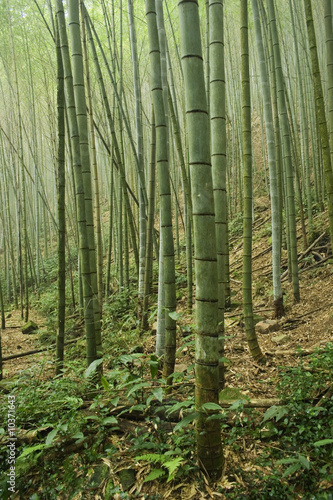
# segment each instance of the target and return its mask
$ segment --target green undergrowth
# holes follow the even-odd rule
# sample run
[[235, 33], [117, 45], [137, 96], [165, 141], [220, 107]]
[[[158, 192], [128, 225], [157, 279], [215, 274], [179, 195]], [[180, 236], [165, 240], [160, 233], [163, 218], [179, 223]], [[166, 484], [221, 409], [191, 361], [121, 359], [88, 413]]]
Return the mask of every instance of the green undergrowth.
[[[64, 376], [45, 381], [44, 372], [49, 362], [36, 366], [16, 376], [11, 382], [9, 396], [15, 396], [16, 441], [15, 458], [16, 487], [22, 499], [43, 500], [73, 499], [82, 494], [84, 499], [93, 499], [97, 494], [106, 499], [123, 498], [160, 499], [170, 487], [179, 487], [179, 494], [193, 483], [198, 491], [205, 492], [205, 480], [198, 467], [195, 454], [195, 422], [198, 414], [194, 406], [194, 368], [191, 364], [183, 371], [174, 373], [175, 390], [170, 392], [160, 377], [161, 361], [151, 352], [153, 343], [150, 332], [143, 333], [136, 315], [137, 296], [133, 286], [128, 290], [118, 291], [105, 300], [103, 318], [103, 374], [97, 384], [98, 362], [85, 368], [85, 341], [83, 337], [74, 345], [66, 347]], [[223, 480], [209, 488], [229, 499], [307, 499], [332, 500], [333, 486], [333, 397], [330, 384], [333, 365], [333, 345], [329, 344], [313, 356], [303, 358], [295, 368], [281, 367], [273, 383], [278, 385], [278, 395], [282, 401], [281, 406], [273, 406], [265, 412], [246, 407], [247, 398], [236, 388], [225, 388], [220, 395], [221, 401], [230, 402], [230, 408], [221, 407], [219, 415], [226, 459]], [[8, 395], [0, 391], [0, 488], [3, 500], [10, 498], [7, 487], [8, 475]], [[48, 331], [54, 332], [56, 319], [56, 281], [42, 285], [32, 304], [48, 318]], [[194, 345], [193, 325], [181, 325], [180, 332], [183, 338], [177, 353], [178, 360], [185, 352], [187, 363], [193, 357]], [[79, 316], [75, 315], [66, 324], [67, 334], [73, 330]], [[181, 265], [177, 271], [178, 285], [184, 283]], [[153, 305], [150, 311], [150, 325], [156, 319], [156, 309]], [[76, 311], [67, 297], [67, 316]], [[201, 410], [209, 413], [212, 408], [207, 405]]]
[[273, 406], [266, 411], [259, 424], [249, 435], [260, 441], [257, 455], [250, 470], [238, 470], [245, 485], [244, 492], [229, 498], [261, 498], [293, 498], [329, 500], [333, 498], [333, 396], [331, 384], [331, 375], [333, 367], [333, 344], [328, 344], [325, 348], [312, 356], [307, 363], [302, 359], [296, 367], [281, 368], [278, 386], [278, 394], [284, 403], [280, 406]]
[[[98, 361], [86, 369], [77, 358], [67, 362], [63, 378], [43, 380], [43, 367], [35, 367], [16, 377], [9, 396], [15, 396], [16, 441], [16, 487], [24, 499], [43, 499], [74, 498], [82, 491], [86, 499], [103, 492], [104, 498], [148, 498], [152, 485], [156, 486], [156, 500], [169, 485], [194, 484], [204, 491], [204, 482], [196, 464], [194, 424], [197, 416], [193, 401], [193, 367], [175, 375], [176, 391], [169, 393], [159, 375], [159, 361], [154, 354], [129, 351], [126, 343], [116, 351], [105, 356], [103, 374], [98, 384], [92, 382]], [[295, 498], [328, 500], [332, 498], [333, 420], [333, 398], [330, 384], [333, 365], [333, 346], [329, 343], [325, 348], [302, 361], [294, 368], [279, 368], [278, 392], [283, 405], [270, 407], [265, 413], [245, 406], [246, 398], [239, 399], [228, 408], [220, 408], [221, 428], [226, 455], [225, 477], [223, 482], [211, 487], [228, 498], [242, 499]], [[8, 411], [8, 393], [1, 396], [0, 421], [5, 423], [1, 428], [0, 477], [0, 489], [6, 492], [8, 457], [6, 442]], [[189, 349], [193, 348], [193, 335], [184, 339]], [[120, 472], [125, 469], [129, 471], [126, 480]], [[231, 398], [236, 395], [225, 390], [223, 394]], [[211, 410], [208, 403], [201, 411]]]

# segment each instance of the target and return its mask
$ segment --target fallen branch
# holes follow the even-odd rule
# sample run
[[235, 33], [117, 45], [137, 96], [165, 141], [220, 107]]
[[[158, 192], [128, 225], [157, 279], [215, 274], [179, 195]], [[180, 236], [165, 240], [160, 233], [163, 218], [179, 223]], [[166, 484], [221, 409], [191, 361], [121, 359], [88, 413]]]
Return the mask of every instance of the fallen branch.
[[257, 229], [263, 225], [270, 220], [270, 217], [269, 217], [262, 219], [260, 218], [255, 221], [254, 221], [253, 225], [253, 229]]
[[296, 350], [276, 351], [265, 351], [265, 354], [271, 356], [306, 356], [317, 353], [317, 349], [305, 349], [307, 350], [296, 351]]
[[[331, 258], [332, 258], [332, 255], [330, 255], [325, 257], [313, 264], [309, 266], [299, 269], [299, 273], [301, 273], [311, 269], [319, 266]], [[284, 281], [288, 276], [288, 270], [286, 270], [281, 276], [281, 280]]]
[[[268, 253], [272, 250], [272, 246], [271, 246], [266, 249], [258, 254], [257, 254], [252, 257], [252, 261], [253, 261], [262, 256]], [[240, 264], [235, 267], [232, 268], [233, 271], [237, 270], [241, 268], [243, 264], [243, 262], [240, 263]]]
[[316, 262], [316, 263], [304, 268], [299, 271], [301, 273], [303, 272], [319, 266], [331, 258], [332, 258], [332, 255], [330, 255], [326, 257], [321, 259], [320, 261]]
[[[298, 321], [305, 317], [315, 313], [319, 311], [321, 311], [326, 308], [331, 307], [333, 306], [333, 303], [330, 303], [325, 306], [322, 306], [313, 310], [307, 312], [301, 315], [299, 315], [293, 320]], [[288, 321], [291, 321], [289, 318], [287, 322], [288, 324]]]
[[[245, 313], [242, 311], [240, 312], [231, 314], [225, 313], [225, 318], [229, 319], [235, 317], [241, 316]], [[255, 314], [259, 312], [265, 312], [272, 311], [275, 309], [269, 307], [267, 308], [254, 309], [254, 314]]]
[[317, 243], [321, 240], [326, 233], [326, 231], [325, 231], [303, 252], [302, 253], [298, 258], [298, 262], [299, 262], [310, 252], [312, 248], [314, 248]]
[[[253, 269], [253, 273], [266, 269], [269, 267], [270, 267], [271, 269], [272, 265], [271, 263], [268, 264], [263, 266], [259, 268]], [[270, 272], [272, 272], [271, 270]]]
[[[283, 404], [281, 400], [279, 399], [273, 398], [271, 399], [252, 399], [248, 401], [248, 400], [244, 402], [244, 407], [247, 408], [269, 408], [272, 406], [278, 406]], [[228, 408], [238, 400], [221, 400], [219, 403], [221, 407], [226, 408]]]
[[[54, 350], [56, 348], [56, 344], [46, 347], [24, 352], [11, 355], [2, 357], [2, 362], [27, 356], [38, 353], [45, 352], [50, 350]], [[80, 339], [73, 339], [75, 340], [68, 341], [64, 343], [64, 345], [68, 345], [74, 343], [75, 343]]]

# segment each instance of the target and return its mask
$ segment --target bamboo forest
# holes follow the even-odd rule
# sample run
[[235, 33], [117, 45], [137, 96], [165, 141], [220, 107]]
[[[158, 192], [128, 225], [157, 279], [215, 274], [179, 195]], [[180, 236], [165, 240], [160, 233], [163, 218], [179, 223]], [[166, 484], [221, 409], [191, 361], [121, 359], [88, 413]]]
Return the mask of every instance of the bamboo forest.
[[333, 500], [333, 255], [333, 0], [0, 0], [0, 498], [19, 500], [220, 499]]

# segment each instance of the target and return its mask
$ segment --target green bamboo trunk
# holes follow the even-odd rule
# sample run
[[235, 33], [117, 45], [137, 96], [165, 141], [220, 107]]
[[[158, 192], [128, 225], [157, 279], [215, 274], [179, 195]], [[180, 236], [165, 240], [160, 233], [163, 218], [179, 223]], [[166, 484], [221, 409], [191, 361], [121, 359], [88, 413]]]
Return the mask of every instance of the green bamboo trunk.
[[[328, 200], [328, 208], [330, 228], [331, 241], [333, 241], [333, 176], [331, 160], [331, 153], [329, 140], [329, 136], [323, 92], [320, 71], [317, 49], [316, 37], [313, 20], [311, 0], [304, 0], [306, 19], [311, 57], [311, 61], [313, 77], [314, 90], [316, 107], [316, 111], [319, 127], [322, 153], [322, 157], [325, 179], [325, 184]], [[328, 75], [329, 79], [329, 106], [331, 106], [333, 101], [332, 92], [332, 72], [330, 67]], [[330, 42], [328, 45], [327, 60], [329, 64], [330, 59], [333, 65], [333, 57]]]
[[172, 374], [174, 370], [176, 346], [176, 321], [170, 316], [176, 309], [175, 271], [174, 246], [172, 228], [172, 219], [171, 196], [168, 159], [168, 139], [163, 90], [159, 41], [157, 26], [157, 20], [155, 0], [146, 0], [146, 16], [148, 28], [151, 75], [151, 85], [156, 125], [156, 159], [157, 163], [160, 197], [161, 231], [164, 273], [165, 305], [165, 348], [163, 372], [163, 377], [167, 378]]
[[65, 106], [64, 83], [64, 76], [58, 27], [57, 25], [56, 38], [57, 64], [57, 76], [58, 80], [57, 97], [58, 119], [58, 183], [57, 187], [58, 195], [57, 203], [58, 223], [58, 324], [56, 344], [56, 374], [58, 375], [62, 372], [64, 355], [65, 319], [65, 311], [66, 299], [65, 292], [66, 270], [66, 259], [65, 255], [66, 233], [65, 196]]
[[242, 129], [243, 151], [243, 178], [244, 200], [243, 204], [244, 208], [243, 217], [243, 301], [244, 319], [246, 336], [252, 357], [256, 360], [261, 360], [263, 356], [256, 337], [253, 316], [252, 291], [252, 213], [253, 197], [252, 174], [252, 150], [251, 127], [251, 109], [250, 86], [249, 63], [248, 30], [248, 9], [247, 0], [241, 0], [241, 67], [242, 89]]
[[148, 328], [148, 307], [152, 277], [153, 242], [153, 241], [155, 206], [155, 183], [156, 161], [156, 132], [154, 112], [152, 108], [151, 129], [150, 151], [149, 176], [148, 203], [147, 243], [145, 270], [144, 295], [142, 321], [142, 328], [147, 331]]
[[79, 2], [76, 0], [70, 0], [68, 6], [69, 6], [68, 15], [73, 74], [73, 82], [76, 112], [79, 136], [85, 206], [87, 233], [89, 249], [90, 273], [90, 279], [92, 290], [92, 295], [94, 314], [96, 346], [98, 356], [102, 356], [101, 333], [101, 326], [100, 309], [98, 299], [97, 268], [94, 227], [92, 183], [91, 167], [88, 136], [89, 132], [85, 91], [83, 59], [79, 13]]
[[284, 79], [282, 70], [281, 57], [275, 12], [274, 4], [274, 0], [268, 0], [268, 14], [272, 39], [274, 67], [276, 78], [277, 100], [282, 140], [283, 162], [286, 180], [286, 194], [288, 218], [289, 238], [290, 261], [294, 300], [296, 302], [300, 302], [300, 295], [298, 269], [297, 254], [296, 218], [295, 211], [294, 186], [291, 152], [291, 143], [286, 101]]
[[[99, 307], [99, 318], [102, 319], [103, 303], [103, 256], [102, 233], [100, 202], [100, 197], [99, 180], [97, 160], [96, 141], [94, 123], [94, 119], [90, 73], [85, 24], [83, 2], [80, 3], [81, 11], [81, 22], [83, 42], [83, 48], [85, 72], [85, 77], [87, 93], [88, 104], [89, 124], [90, 142], [91, 160], [93, 172], [93, 208], [94, 224], [96, 235], [96, 258], [95, 256], [97, 267], [96, 272], [98, 305]], [[97, 321], [99, 320], [97, 316]]]
[[[102, 98], [112, 138], [112, 147], [114, 152], [116, 164], [122, 180], [121, 181], [124, 188], [124, 198], [126, 210], [129, 217], [129, 225], [135, 262], [138, 269], [139, 259], [136, 237], [136, 234], [133, 215], [128, 193], [128, 187], [126, 183], [126, 179], [124, 166], [122, 158], [121, 150], [119, 141], [115, 131], [115, 125], [108, 98], [103, 76], [99, 62], [90, 24], [91, 22], [86, 12], [85, 18], [86, 20], [87, 35], [91, 50], [96, 72]], [[103, 58], [105, 58], [104, 52], [102, 52]], [[93, 29], [95, 36], [96, 36], [95, 30]]]
[[296, 68], [300, 116], [300, 129], [301, 151], [302, 164], [305, 176], [306, 195], [307, 205], [308, 231], [311, 241], [313, 234], [312, 200], [312, 199], [310, 170], [309, 147], [308, 119], [306, 111], [306, 101], [304, 77], [303, 75], [298, 46], [298, 30], [296, 25], [294, 11], [297, 13], [294, 1], [292, 6], [292, 0], [289, 0], [289, 7], [291, 18], [296, 60]]
[[[211, 130], [211, 153], [214, 199], [218, 278], [218, 318], [220, 338], [219, 357], [222, 358], [224, 351], [224, 322], [225, 300], [226, 266], [226, 235], [227, 213], [226, 178], [226, 128], [225, 105], [225, 81], [224, 58], [224, 40], [223, 31], [224, 25], [223, 4], [223, 0], [209, 0], [209, 49], [210, 71], [210, 108]], [[220, 361], [220, 386], [223, 387], [224, 383], [224, 366], [222, 361]]]
[[186, 256], [187, 278], [187, 299], [188, 311], [192, 310], [193, 291], [192, 251], [192, 237], [193, 215], [192, 202], [189, 178], [188, 179], [187, 169], [184, 158], [181, 135], [178, 117], [172, 96], [171, 87], [168, 96], [168, 100], [170, 113], [178, 159], [181, 168], [182, 182], [184, 194], [184, 208], [186, 228]]
[[219, 420], [207, 419], [208, 415], [218, 413], [216, 409], [204, 412], [201, 407], [206, 403], [219, 403], [219, 359], [218, 296], [217, 262], [213, 186], [210, 153], [210, 131], [205, 88], [198, 5], [197, 1], [186, 0], [178, 2], [180, 26], [182, 67], [184, 72], [186, 118], [188, 134], [189, 160], [193, 211], [195, 261], [196, 303], [195, 405], [199, 415], [196, 427], [197, 453], [200, 467], [213, 478], [220, 476], [223, 463], [223, 458], [220, 427]]
[[272, 108], [268, 74], [265, 57], [263, 44], [258, 5], [257, 0], [251, 0], [252, 6], [260, 69], [261, 85], [263, 100], [265, 124], [267, 143], [270, 185], [271, 212], [272, 224], [272, 259], [273, 281], [274, 313], [275, 317], [280, 317], [284, 314], [283, 299], [281, 281], [281, 226], [279, 208], [279, 201], [277, 171], [276, 164], [274, 127], [273, 124], [273, 113]]
[[143, 313], [144, 292], [145, 282], [145, 275], [148, 271], [146, 268], [146, 230], [147, 232], [145, 197], [144, 199], [145, 185], [141, 184], [145, 182], [144, 163], [143, 131], [142, 120], [142, 115], [141, 92], [140, 84], [139, 65], [134, 17], [133, 6], [133, 0], [127, 0], [129, 18], [130, 36], [132, 58], [135, 106], [136, 136], [137, 158], [138, 158], [139, 170], [138, 180], [139, 184], [138, 190], [139, 194], [139, 275], [138, 298], [138, 316], [141, 320]]
[[333, 163], [333, 99], [333, 8], [331, 0], [324, 0], [325, 16], [325, 23], [326, 45], [327, 72], [328, 84], [328, 112], [330, 135], [331, 157], [331, 167]]
[[90, 268], [90, 262], [88, 232], [86, 218], [86, 209], [84, 187], [82, 171], [79, 136], [79, 132], [76, 113], [72, 73], [67, 36], [65, 18], [62, 2], [62, 0], [56, 0], [56, 13], [59, 29], [62, 57], [64, 70], [66, 102], [69, 119], [69, 123], [75, 180], [75, 184], [77, 203], [77, 214], [79, 237], [80, 261], [82, 280], [84, 307], [84, 314], [87, 348], [87, 363], [88, 365], [96, 359], [97, 355], [95, 331], [94, 302], [94, 294], [92, 290], [92, 280]]

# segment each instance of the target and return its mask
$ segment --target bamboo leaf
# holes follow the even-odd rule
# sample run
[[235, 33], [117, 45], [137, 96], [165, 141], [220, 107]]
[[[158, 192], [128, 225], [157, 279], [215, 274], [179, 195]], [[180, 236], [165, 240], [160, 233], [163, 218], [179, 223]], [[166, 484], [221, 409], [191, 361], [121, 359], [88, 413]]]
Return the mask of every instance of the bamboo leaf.
[[163, 388], [161, 387], [159, 388], [153, 389], [152, 392], [155, 397], [158, 401], [162, 402], [164, 394], [163, 392]]
[[293, 474], [301, 468], [301, 464], [298, 462], [289, 466], [283, 474], [282, 478], [283, 477], [287, 477]]
[[85, 378], [89, 378], [90, 375], [95, 372], [96, 368], [103, 363], [103, 358], [99, 358], [99, 359], [94, 360], [88, 367], [85, 372], [84, 376]]
[[246, 399], [240, 399], [236, 401], [228, 408], [229, 412], [231, 410], [237, 410], [243, 407], [244, 403], [248, 402], [247, 401]]
[[314, 446], [321, 447], [319, 446], [324, 446], [328, 444], [333, 444], [333, 439], [323, 439], [325, 440], [320, 440], [314, 443]]
[[80, 440], [84, 439], [84, 434], [80, 431], [77, 432], [73, 435], [72, 436], [73, 439]]
[[127, 396], [128, 397], [134, 392], [139, 391], [141, 389], [148, 387], [150, 387], [150, 384], [147, 382], [143, 382], [136, 384], [128, 391]]
[[309, 470], [311, 466], [310, 462], [308, 460], [305, 456], [301, 455], [300, 456], [299, 454], [298, 459], [300, 463], [304, 468], [305, 469]]
[[204, 403], [201, 408], [205, 411], [209, 410], [218, 411], [222, 410], [222, 407], [216, 403], [210, 402], [206, 403]]
[[194, 404], [192, 400], [187, 400], [185, 401], [184, 401], [177, 403], [167, 410], [166, 413], [168, 416], [175, 412], [179, 411], [182, 408], [186, 408]]
[[44, 444], [40, 444], [32, 447], [28, 447], [24, 449], [22, 453], [18, 458], [18, 460], [22, 459], [22, 458], [27, 456], [35, 452], [43, 449], [47, 446], [44, 442]]
[[118, 424], [116, 423], [118, 423], [117, 419], [113, 416], [109, 416], [109, 417], [104, 418], [101, 423], [102, 423], [102, 425]]
[[101, 376], [101, 381], [103, 388], [107, 391], [109, 390], [110, 386], [109, 382], [108, 382], [104, 376]]
[[151, 358], [149, 361], [150, 370], [152, 378], [154, 379], [156, 376], [158, 372], [158, 358], [155, 356], [151, 356]]
[[46, 438], [45, 444], [48, 446], [50, 445], [57, 434], [58, 432], [58, 428], [56, 428], [49, 432]]
[[176, 321], [179, 321], [181, 319], [182, 315], [182, 313], [178, 313], [175, 311], [173, 311], [168, 313], [170, 318]]
[[186, 426], [194, 421], [198, 415], [197, 411], [196, 413], [195, 411], [194, 413], [192, 413], [183, 418], [181, 421], [177, 423], [174, 429], [174, 431], [176, 431]]
[[116, 397], [110, 400], [110, 402], [113, 406], [117, 407], [119, 402], [119, 398], [120, 400], [119, 396]]

